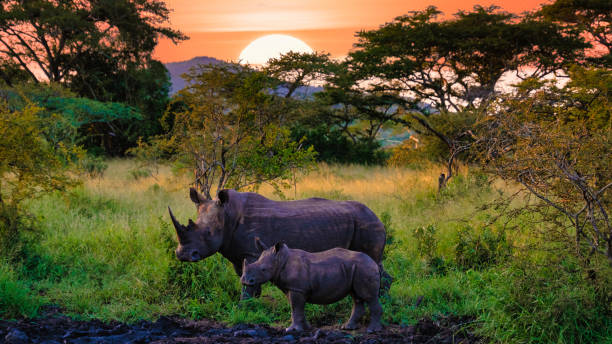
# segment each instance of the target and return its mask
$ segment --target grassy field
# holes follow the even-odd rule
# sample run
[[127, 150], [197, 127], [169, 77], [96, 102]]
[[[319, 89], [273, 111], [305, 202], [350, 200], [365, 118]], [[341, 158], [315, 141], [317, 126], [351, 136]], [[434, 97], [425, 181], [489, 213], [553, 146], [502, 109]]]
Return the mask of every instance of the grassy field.
[[[491, 340], [505, 342], [609, 342], [612, 335], [609, 305], [600, 305], [600, 290], [587, 284], [582, 276], [562, 271], [541, 271], [554, 279], [543, 282], [509, 261], [520, 254], [515, 248], [525, 239], [524, 234], [506, 235], [497, 225], [483, 232], [482, 228], [492, 214], [478, 210], [501, 194], [513, 191], [512, 187], [488, 183], [486, 179], [464, 167], [443, 193], [435, 192], [440, 167], [432, 166], [417, 170], [406, 168], [320, 165], [316, 170], [300, 178], [295, 189], [286, 190], [284, 197], [289, 199], [315, 196], [341, 200], [352, 199], [365, 203], [382, 219], [391, 235], [385, 254], [384, 266], [395, 279], [388, 296], [382, 299], [386, 323], [411, 324], [420, 318], [453, 315], [473, 316], [475, 328]], [[179, 263], [172, 254], [176, 245], [174, 230], [169, 223], [166, 207], [170, 204], [179, 219], [195, 218], [195, 209], [188, 196], [189, 180], [185, 177], [175, 177], [167, 167], [152, 176], [136, 178], [131, 160], [110, 161], [104, 177], [85, 180], [84, 185], [68, 193], [49, 196], [30, 203], [30, 211], [37, 216], [37, 229], [25, 235], [28, 239], [20, 263], [0, 263], [0, 317], [34, 316], [42, 304], [58, 304], [70, 315], [80, 318], [132, 321], [173, 314], [197, 318], [211, 318], [230, 323], [252, 322], [288, 325], [290, 316], [289, 306], [282, 293], [272, 285], [265, 285], [262, 298], [239, 303], [240, 283], [230, 264], [218, 254], [196, 264]], [[350, 299], [326, 306], [308, 305], [308, 316], [313, 324], [338, 324], [346, 320], [350, 312]], [[271, 198], [280, 199], [273, 189], [263, 186], [257, 191]], [[414, 304], [419, 297], [424, 299], [417, 308]], [[488, 245], [485, 251], [478, 245]]]

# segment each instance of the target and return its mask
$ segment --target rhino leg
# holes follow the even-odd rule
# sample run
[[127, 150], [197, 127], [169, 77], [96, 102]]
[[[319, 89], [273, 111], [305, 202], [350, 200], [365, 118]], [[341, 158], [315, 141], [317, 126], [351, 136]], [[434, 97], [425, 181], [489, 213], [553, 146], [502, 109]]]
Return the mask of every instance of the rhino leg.
[[382, 307], [377, 297], [368, 302], [368, 306], [370, 310], [370, 322], [367, 328], [367, 332], [370, 333], [382, 330], [383, 328], [380, 321], [382, 314]]
[[290, 302], [292, 313], [291, 317], [292, 321], [291, 326], [286, 329], [286, 332], [295, 331], [302, 331], [309, 330], [310, 326], [307, 321], [305, 317], [304, 311], [305, 303], [305, 296], [301, 293], [289, 291], [287, 296]]
[[243, 286], [241, 296], [241, 300], [245, 300], [254, 297], [259, 297], [261, 294], [261, 285], [252, 285], [250, 286]]
[[352, 295], [353, 301], [353, 306], [351, 315], [348, 321], [342, 327], [342, 329], [347, 330], [354, 330], [359, 327], [358, 323], [361, 318], [365, 312], [365, 308], [364, 301], [360, 299], [354, 295]]

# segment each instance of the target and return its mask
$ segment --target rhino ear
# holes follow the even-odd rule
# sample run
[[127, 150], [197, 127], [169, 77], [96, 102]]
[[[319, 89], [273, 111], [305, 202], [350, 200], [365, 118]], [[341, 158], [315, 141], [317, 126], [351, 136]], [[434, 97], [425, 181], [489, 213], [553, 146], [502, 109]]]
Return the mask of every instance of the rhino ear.
[[229, 201], [229, 190], [227, 189], [222, 189], [224, 190], [220, 190], [217, 195], [219, 202], [220, 205], [224, 205], [225, 204]]
[[188, 227], [186, 228], [190, 229], [194, 229], [196, 228], [196, 224], [190, 219], [188, 221]]
[[274, 249], [273, 249], [275, 254], [276, 254], [282, 250], [283, 248], [288, 247], [283, 242], [279, 242], [274, 245]]
[[205, 199], [195, 188], [191, 187], [190, 190], [190, 197], [193, 202], [197, 204], [203, 203], [205, 200]]
[[255, 245], [257, 249], [261, 252], [262, 252], [269, 248], [269, 246], [268, 246], [261, 241], [259, 237], [255, 237]]

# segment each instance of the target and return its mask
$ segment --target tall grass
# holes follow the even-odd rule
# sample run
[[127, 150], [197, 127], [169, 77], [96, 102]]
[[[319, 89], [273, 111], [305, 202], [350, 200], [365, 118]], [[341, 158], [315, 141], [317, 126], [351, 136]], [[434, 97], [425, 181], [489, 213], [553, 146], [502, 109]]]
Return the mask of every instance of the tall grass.
[[[283, 294], [275, 288], [266, 284], [262, 297], [238, 304], [241, 285], [230, 263], [217, 254], [201, 262], [193, 264], [177, 262], [173, 254], [177, 242], [167, 214], [168, 204], [182, 221], [196, 216], [195, 209], [188, 196], [189, 178], [173, 176], [169, 168], [162, 168], [158, 174], [134, 173], [135, 163], [127, 160], [109, 161], [109, 168], [103, 176], [86, 180], [83, 186], [68, 193], [49, 196], [30, 204], [30, 211], [38, 216], [38, 232], [28, 234], [26, 254], [21, 263], [13, 269], [0, 264], [0, 297], [9, 294], [8, 300], [30, 300], [30, 306], [15, 308], [15, 301], [0, 303], [0, 317], [33, 315], [41, 303], [59, 304], [67, 313], [79, 318], [132, 321], [173, 314], [198, 318], [211, 318], [231, 323], [255, 322], [287, 325], [289, 321], [289, 306]], [[419, 170], [405, 168], [321, 165], [316, 170], [299, 178], [296, 186], [279, 195], [270, 187], [263, 186], [257, 191], [273, 199], [315, 197], [357, 200], [367, 205], [383, 219], [391, 236], [385, 254], [384, 266], [395, 279], [388, 296], [383, 298], [384, 320], [389, 323], [410, 324], [425, 316], [434, 317], [450, 314], [472, 316], [484, 335], [503, 341], [536, 341], [528, 330], [502, 325], [512, 313], [505, 305], [517, 297], [506, 280], [521, 281], [500, 262], [478, 269], [462, 268], [453, 264], [458, 236], [463, 227], [480, 228], [488, 219], [488, 215], [477, 210], [511, 187], [503, 185], [492, 185], [465, 166], [442, 193], [436, 191], [439, 167], [429, 166]], [[350, 299], [328, 306], [307, 305], [308, 318], [315, 324], [331, 324], [344, 322], [350, 313]], [[435, 229], [435, 259], [424, 257], [414, 235], [415, 229], [428, 226]], [[601, 328], [585, 338], [601, 340], [612, 333], [604, 321], [599, 323]], [[595, 294], [588, 290], [571, 300], [592, 300]], [[562, 342], [571, 342], [580, 336], [551, 336]], [[29, 293], [15, 294], [15, 290], [25, 290], [24, 285], [30, 289]], [[570, 333], [585, 327], [577, 323]], [[541, 331], [557, 331], [555, 327]]]

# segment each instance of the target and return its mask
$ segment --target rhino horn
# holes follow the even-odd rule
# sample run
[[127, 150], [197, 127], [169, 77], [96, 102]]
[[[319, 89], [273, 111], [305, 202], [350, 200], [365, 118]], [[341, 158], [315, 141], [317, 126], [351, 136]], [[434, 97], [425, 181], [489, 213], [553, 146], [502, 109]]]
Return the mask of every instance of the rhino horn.
[[184, 227], [177, 221], [172, 212], [170, 207], [168, 207], [169, 213], [174, 226], [177, 232], [177, 234], [183, 231]]

